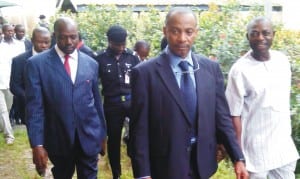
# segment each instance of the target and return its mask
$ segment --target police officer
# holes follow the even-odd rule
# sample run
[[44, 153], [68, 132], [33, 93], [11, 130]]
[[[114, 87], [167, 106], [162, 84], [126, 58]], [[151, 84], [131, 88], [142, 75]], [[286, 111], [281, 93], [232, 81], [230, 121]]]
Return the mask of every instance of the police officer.
[[107, 140], [108, 148], [108, 155], [110, 163], [112, 170], [113, 178], [115, 179], [119, 178], [121, 174], [120, 153], [120, 148], [122, 129], [125, 118], [130, 118], [131, 89], [130, 84], [130, 72], [133, 67], [139, 63], [139, 60], [137, 56], [133, 55], [133, 51], [126, 48], [126, 40], [127, 34], [126, 30], [122, 26], [114, 25], [109, 28], [107, 32], [108, 44], [107, 49], [97, 55], [96, 59], [99, 64], [99, 76], [101, 81], [102, 89], [102, 94], [104, 97], [104, 110], [107, 126], [108, 142]]

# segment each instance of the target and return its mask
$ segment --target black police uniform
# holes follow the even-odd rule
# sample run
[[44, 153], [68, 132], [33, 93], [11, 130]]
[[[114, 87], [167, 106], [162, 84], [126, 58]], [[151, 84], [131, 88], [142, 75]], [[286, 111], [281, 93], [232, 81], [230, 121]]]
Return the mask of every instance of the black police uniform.
[[131, 90], [130, 81], [130, 72], [133, 67], [139, 63], [139, 60], [137, 56], [133, 55], [133, 51], [126, 49], [124, 51], [121, 55], [118, 60], [114, 56], [114, 55], [109, 47], [104, 51], [99, 53], [96, 59], [99, 64], [99, 76], [101, 81], [102, 89], [102, 94], [104, 97], [104, 111], [107, 125], [108, 141], [108, 155], [114, 178], [121, 175], [120, 155], [120, 148], [122, 129], [125, 118], [128, 117], [130, 118]]

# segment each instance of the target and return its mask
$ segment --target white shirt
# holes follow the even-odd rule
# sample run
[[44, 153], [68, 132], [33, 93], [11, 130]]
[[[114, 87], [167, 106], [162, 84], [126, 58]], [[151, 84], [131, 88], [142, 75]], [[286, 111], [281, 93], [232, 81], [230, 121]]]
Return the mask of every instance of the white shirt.
[[277, 168], [297, 160], [299, 156], [291, 136], [290, 103], [291, 75], [290, 63], [287, 57], [283, 54], [277, 51], [270, 50], [270, 60], [262, 62], [256, 60], [250, 55], [251, 51], [248, 52], [233, 65], [229, 73], [226, 95], [232, 116], [241, 116], [242, 124], [242, 129], [241, 144], [245, 156], [247, 169], [252, 172], [261, 172]]
[[13, 39], [11, 43], [7, 43], [3, 38], [0, 44], [0, 89], [9, 89], [9, 85], [10, 79], [11, 69], [12, 59], [16, 56], [24, 52], [25, 52], [25, 48], [24, 43]]
[[[73, 53], [68, 55], [70, 56], [69, 58], [69, 62], [71, 74], [71, 79], [74, 85], [76, 78], [77, 71], [78, 65], [78, 53], [76, 49], [75, 49]], [[65, 56], [64, 52], [63, 52], [59, 49], [57, 45], [55, 45], [55, 49], [61, 60], [61, 61], [63, 65], [65, 60], [64, 56]]]

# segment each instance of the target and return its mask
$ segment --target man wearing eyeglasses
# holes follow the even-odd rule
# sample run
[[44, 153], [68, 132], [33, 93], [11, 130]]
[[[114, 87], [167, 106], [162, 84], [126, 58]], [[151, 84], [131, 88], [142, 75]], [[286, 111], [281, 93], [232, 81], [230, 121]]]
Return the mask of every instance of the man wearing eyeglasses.
[[195, 39], [197, 35], [197, 19], [194, 13], [189, 8], [172, 8], [167, 14], [163, 30], [164, 34], [169, 44], [159, 56], [142, 63], [132, 69], [132, 107], [133, 115], [130, 121], [130, 145], [132, 154], [131, 156], [134, 178], [171, 179], [206, 179], [213, 175], [217, 169], [217, 161], [216, 157], [217, 145], [217, 140], [224, 145], [231, 158], [234, 163], [235, 170], [237, 178], [242, 179], [247, 178], [248, 174], [245, 167], [243, 154], [237, 142], [224, 92], [223, 76], [217, 63], [203, 56], [197, 55], [191, 51]]
[[270, 50], [275, 33], [270, 20], [264, 17], [257, 17], [250, 22], [247, 27], [247, 38], [250, 44], [251, 50], [241, 57], [232, 67], [229, 73], [228, 82], [226, 93], [231, 113], [239, 142], [243, 150], [247, 163], [247, 168], [251, 179], [262, 179], [266, 178], [275, 179], [279, 178], [286, 179], [295, 179], [294, 171], [296, 166], [296, 162], [299, 157], [298, 153], [291, 136], [291, 128], [289, 99], [291, 87], [291, 71], [289, 61], [285, 55], [278, 51]]

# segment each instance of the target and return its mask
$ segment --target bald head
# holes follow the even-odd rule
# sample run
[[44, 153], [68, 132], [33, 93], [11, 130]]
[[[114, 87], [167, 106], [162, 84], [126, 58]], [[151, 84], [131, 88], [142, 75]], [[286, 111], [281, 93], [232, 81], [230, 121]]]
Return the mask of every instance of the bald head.
[[61, 17], [57, 19], [54, 24], [54, 34], [56, 39], [57, 45], [61, 51], [62, 50], [65, 54], [71, 54], [75, 50], [77, 45], [79, 41], [78, 27], [76, 22], [72, 19], [68, 17]]
[[197, 18], [193, 12], [190, 8], [182, 7], [174, 7], [173, 9], [172, 7], [166, 16], [165, 22], [165, 26], [166, 26], [171, 22], [169, 21], [173, 19], [171, 18], [175, 15], [192, 15], [194, 18], [197, 26]]
[[55, 21], [54, 26], [54, 32], [56, 33], [60, 31], [62, 29], [60, 28], [65, 28], [66, 26], [69, 27], [76, 28], [77, 31], [77, 26], [78, 26], [76, 22], [72, 19], [69, 17], [60, 17]]

